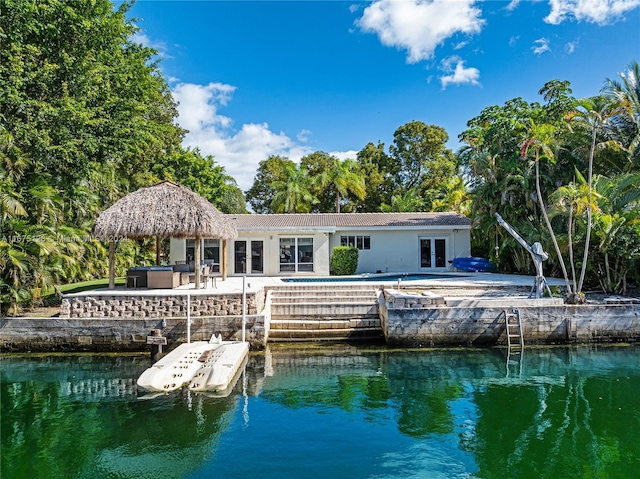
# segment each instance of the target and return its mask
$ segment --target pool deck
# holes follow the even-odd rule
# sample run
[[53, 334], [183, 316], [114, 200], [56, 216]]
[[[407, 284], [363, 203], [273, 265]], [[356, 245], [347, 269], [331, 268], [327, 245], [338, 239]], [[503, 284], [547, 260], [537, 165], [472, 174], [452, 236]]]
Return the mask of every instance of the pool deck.
[[[331, 281], [331, 277], [297, 277], [293, 278], [277, 277], [249, 276], [245, 278], [237, 276], [230, 276], [225, 279], [217, 278], [215, 289], [211, 283], [196, 290], [193, 283], [172, 289], [127, 288], [123, 287], [117, 287], [112, 290], [105, 289], [95, 290], [94, 293], [119, 295], [146, 295], [169, 296], [178, 295], [237, 294], [243, 292], [243, 281], [246, 281], [246, 292], [255, 292], [268, 287], [289, 286], [335, 285], [347, 287], [351, 284], [368, 284], [375, 288], [380, 284], [389, 287], [397, 286], [397, 279], [385, 279], [384, 275], [380, 275], [380, 279], [376, 279], [377, 275], [368, 275], [366, 282], [354, 276], [351, 280], [346, 277], [336, 277], [336, 281]], [[418, 285], [423, 288], [455, 289], [463, 291], [467, 289], [517, 289], [530, 288], [534, 282], [534, 276], [504, 274], [467, 272], [469, 273], [438, 273], [432, 278], [424, 278], [416, 280], [401, 280], [401, 285], [406, 286]], [[564, 280], [553, 278], [547, 278], [548, 286], [564, 286]], [[76, 296], [86, 296], [92, 291], [85, 291], [81, 293], [66, 294], [65, 297], [72, 298]], [[294, 279], [297, 281], [287, 282], [286, 279]], [[407, 273], [411, 274], [425, 274], [423, 273]]]

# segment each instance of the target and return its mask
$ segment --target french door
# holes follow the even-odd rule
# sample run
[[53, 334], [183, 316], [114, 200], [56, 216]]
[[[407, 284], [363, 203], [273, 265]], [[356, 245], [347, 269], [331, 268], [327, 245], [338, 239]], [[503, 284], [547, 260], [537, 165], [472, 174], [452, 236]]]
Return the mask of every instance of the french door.
[[264, 240], [253, 240], [249, 241], [245, 240], [236, 240], [234, 243], [234, 274], [244, 274], [259, 275], [264, 274]]
[[446, 239], [442, 238], [420, 238], [420, 268], [446, 268]]

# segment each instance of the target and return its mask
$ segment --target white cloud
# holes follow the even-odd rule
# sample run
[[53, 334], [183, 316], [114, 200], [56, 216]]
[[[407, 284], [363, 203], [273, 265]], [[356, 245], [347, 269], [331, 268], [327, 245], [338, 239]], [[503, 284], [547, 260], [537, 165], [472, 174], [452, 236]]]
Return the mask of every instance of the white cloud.
[[355, 160], [357, 156], [358, 152], [359, 151], [353, 150], [350, 150], [346, 151], [342, 151], [344, 152], [337, 151], [329, 152], [329, 155], [333, 156], [341, 160], [350, 159]]
[[516, 36], [512, 36], [509, 41], [509, 46], [513, 47], [513, 45], [514, 47], [520, 38], [520, 36], [518, 35]]
[[480, 85], [478, 80], [480, 75], [479, 69], [473, 67], [465, 68], [464, 65], [464, 61], [458, 57], [452, 56], [442, 61], [442, 69], [447, 72], [452, 74], [440, 76], [443, 91], [449, 84], [465, 84]]
[[310, 130], [303, 129], [297, 133], [296, 138], [301, 142], [306, 142], [310, 139], [309, 138], [312, 133]]
[[[189, 131], [183, 142], [184, 146], [198, 147], [203, 155], [213, 155], [217, 163], [223, 166], [228, 174], [236, 180], [240, 188], [245, 191], [252, 185], [259, 162], [266, 159], [271, 155], [282, 155], [296, 161], [305, 155], [311, 153], [311, 148], [301, 143], [294, 141], [282, 132], [278, 133], [271, 131], [267, 123], [246, 123], [238, 130], [232, 129], [233, 121], [228, 117], [220, 114], [218, 110], [230, 101], [236, 88], [230, 85], [219, 83], [210, 83], [206, 86], [188, 83], [179, 83], [172, 88], [174, 98], [178, 103], [178, 124]], [[304, 142], [309, 132], [304, 130], [299, 133], [298, 140]]]
[[574, 41], [572, 42], [568, 42], [565, 46], [565, 50], [568, 54], [572, 54], [575, 50], [578, 44], [578, 41]]
[[382, 44], [406, 50], [408, 62], [413, 63], [432, 58], [436, 48], [446, 40], [458, 33], [462, 33], [470, 35], [479, 33], [485, 21], [480, 18], [481, 10], [474, 6], [476, 0], [407, 0], [403, 1], [387, 0], [377, 0], [366, 8], [357, 24], [363, 31], [377, 34]]
[[618, 20], [626, 13], [636, 8], [640, 7], [640, 0], [549, 0], [551, 11], [548, 16], [544, 18], [545, 22], [556, 25], [561, 23], [566, 20], [585, 21], [602, 25], [612, 23]]
[[520, 2], [520, 0], [512, 0], [506, 8], [507, 11], [512, 11], [516, 9]]
[[551, 50], [551, 49], [549, 45], [549, 40], [544, 37], [534, 41], [534, 45], [532, 48], [534, 54], [541, 55], [541, 54]]

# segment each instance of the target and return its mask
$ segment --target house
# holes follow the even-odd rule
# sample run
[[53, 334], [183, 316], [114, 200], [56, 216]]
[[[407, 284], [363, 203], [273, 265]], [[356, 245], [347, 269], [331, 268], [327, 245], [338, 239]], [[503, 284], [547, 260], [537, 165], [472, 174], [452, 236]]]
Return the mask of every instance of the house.
[[[238, 237], [227, 245], [217, 239], [202, 239], [203, 261], [214, 265], [214, 272], [220, 263], [221, 255], [226, 254], [225, 262], [228, 275], [288, 276], [297, 275], [326, 276], [330, 274], [330, 255], [334, 247], [342, 245], [355, 246], [359, 251], [358, 273], [395, 272], [418, 272], [445, 271], [453, 269], [450, 262], [453, 258], [470, 256], [470, 220], [463, 215], [448, 213], [345, 213], [291, 214], [252, 214], [230, 215], [236, 223]], [[172, 263], [194, 260], [194, 240], [174, 239], [170, 243], [170, 257]]]

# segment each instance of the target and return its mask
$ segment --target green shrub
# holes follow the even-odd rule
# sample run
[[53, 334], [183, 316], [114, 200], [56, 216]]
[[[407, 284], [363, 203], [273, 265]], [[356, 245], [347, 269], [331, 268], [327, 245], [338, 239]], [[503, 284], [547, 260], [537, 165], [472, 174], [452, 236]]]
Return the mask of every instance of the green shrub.
[[358, 249], [352, 246], [338, 246], [333, 249], [330, 260], [331, 274], [338, 275], [351, 275], [356, 272], [358, 263]]

